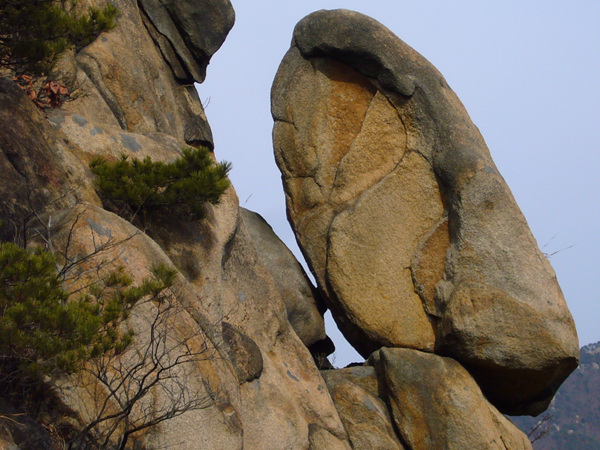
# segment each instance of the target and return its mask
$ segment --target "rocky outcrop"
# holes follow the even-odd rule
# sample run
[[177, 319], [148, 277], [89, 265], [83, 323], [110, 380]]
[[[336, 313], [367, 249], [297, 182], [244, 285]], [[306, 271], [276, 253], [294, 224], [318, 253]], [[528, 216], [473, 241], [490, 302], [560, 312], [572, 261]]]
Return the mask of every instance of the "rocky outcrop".
[[[0, 216], [2, 220], [0, 227], [0, 240], [24, 243], [24, 234], [28, 221], [33, 218], [32, 211], [40, 211], [51, 203], [56, 209], [75, 204], [79, 199], [100, 201], [95, 193], [84, 180], [86, 176], [86, 168], [80, 163], [75, 155], [77, 147], [72, 145], [63, 134], [55, 132], [43, 115], [16, 84], [5, 78], [0, 80], [0, 121], [2, 125], [0, 136], [0, 169], [2, 173], [2, 181], [0, 185]], [[64, 189], [65, 186], [79, 186], [77, 190]]]
[[[204, 220], [192, 221], [176, 217], [157, 219], [142, 230], [106, 209], [96, 194], [88, 166], [91, 159], [100, 155], [112, 160], [122, 154], [168, 162], [181, 155], [183, 146], [204, 144], [212, 148], [212, 137], [192, 80], [200, 81], [211, 54], [220, 46], [232, 23], [233, 13], [228, 1], [176, 2], [143, 2], [143, 11], [136, 2], [116, 0], [120, 12], [117, 27], [78, 52], [65, 55], [57, 68], [56, 79], [67, 85], [73, 97], [60, 108], [48, 112], [48, 121], [11, 80], [0, 80], [0, 117], [3, 122], [0, 137], [2, 240], [22, 239], [24, 230], [45, 240], [75, 260], [83, 258], [93, 272], [123, 266], [137, 283], [149, 275], [151, 268], [161, 262], [178, 270], [177, 280], [171, 291], [174, 311], [163, 319], [168, 333], [157, 339], [151, 327], [160, 310], [161, 303], [142, 302], [134, 308], [126, 323], [136, 334], [130, 351], [122, 357], [124, 366], [141, 362], [150, 347], [182, 342], [201, 357], [180, 367], [176, 378], [168, 378], [132, 411], [133, 422], [144, 414], [158, 414], [163, 406], [172, 404], [181, 391], [200, 401], [198, 407], [136, 434], [129, 443], [156, 448], [349, 448], [347, 435], [308, 348], [299, 337], [312, 344], [322, 342], [325, 337], [321, 312], [301, 269], [281, 243], [267, 235], [265, 245], [275, 246], [286, 266], [275, 269], [256, 247], [251, 212], [241, 218], [238, 198], [231, 187], [216, 206], [208, 205]], [[97, 416], [106, 395], [103, 385], [84, 372], [52, 381], [69, 418], [55, 419], [51, 426], [64, 431], [86, 425]], [[177, 346], [162, 356], [172, 361], [183, 350]], [[173, 54], [185, 70], [179, 74], [173, 66]], [[0, 436], [10, 445], [10, 433]], [[160, 22], [168, 15], [171, 25]]]
[[219, 49], [234, 24], [235, 14], [229, 0], [206, 0], [201, 2], [188, 0], [170, 0], [166, 1], [150, 0], [139, 0], [139, 4], [144, 14], [143, 18], [148, 31], [179, 81], [192, 83], [204, 81], [206, 74], [206, 68], [212, 55]]
[[383, 348], [373, 353], [365, 365], [326, 371], [322, 373], [353, 448], [410, 449], [532, 449], [527, 437], [486, 400], [474, 379], [459, 363], [452, 359], [417, 350], [397, 348]]
[[481, 136], [453, 91], [432, 65], [375, 20], [347, 10], [313, 12], [296, 26], [291, 47], [282, 62], [272, 88], [275, 156], [283, 178], [289, 216], [297, 238], [338, 325], [353, 346], [365, 357], [383, 346], [411, 348], [453, 357], [469, 370], [491, 402], [504, 412], [536, 414], [545, 409], [557, 387], [577, 365], [577, 338], [573, 321], [548, 260], [542, 255], [510, 191], [498, 171]]
[[[58, 66], [57, 78], [68, 87], [74, 99], [50, 115], [58, 120], [67, 119], [76, 115], [84, 118], [93, 128], [113, 129], [117, 132], [145, 134], [158, 133], [169, 135], [191, 145], [203, 144], [213, 148], [212, 135], [193, 81], [203, 81], [205, 69], [210, 57], [223, 42], [233, 23], [234, 14], [228, 1], [189, 1], [165, 2], [116, 0], [112, 3], [119, 8], [118, 26], [75, 54], [66, 55]], [[171, 64], [180, 60], [183, 73]], [[144, 5], [143, 12], [138, 4]], [[177, 13], [185, 14], [178, 18]]]
[[[278, 73], [273, 89], [274, 139], [294, 229], [318, 283], [318, 294], [297, 261], [259, 215], [242, 209], [232, 186], [217, 205], [207, 205], [203, 220], [154, 216], [143, 230], [107, 209], [95, 191], [89, 163], [96, 155], [116, 160], [120, 155], [164, 161], [176, 159], [187, 145], [213, 146], [211, 132], [192, 82], [202, 81], [211, 55], [221, 46], [235, 18], [229, 0], [114, 2], [121, 9], [117, 27], [86, 47], [63, 57], [53, 77], [68, 86], [72, 99], [44, 116], [12, 81], [0, 78], [0, 220], [0, 238], [31, 246], [44, 244], [73, 265], [64, 286], [82, 292], [120, 266], [139, 284], [158, 263], [177, 269], [176, 281], [160, 301], [139, 301], [123, 324], [134, 331], [133, 343], [100, 373], [128, 387], [109, 396], [110, 383], [93, 375], [104, 359], [93, 359], [82, 372], [49, 379], [53, 394], [51, 414], [22, 419], [26, 428], [5, 424], [16, 410], [0, 402], [0, 446], [47, 446], [51, 440], [72, 438], [103, 411], [117, 411], [147, 377], [130, 376], [159, 367], [164, 376], [128, 411], [130, 427], [154, 418], [180, 402], [195, 406], [133, 433], [128, 442], [131, 448], [324, 449], [373, 448], [529, 448], [526, 439], [497, 411], [539, 412], [577, 361], [574, 327], [549, 264], [541, 254], [475, 127], [441, 76], [428, 63], [375, 21], [350, 11], [317, 12], [296, 27], [293, 44]], [[365, 366], [319, 372], [333, 346], [323, 327], [324, 299], [349, 340], [370, 360]], [[127, 424], [114, 424], [113, 444]], [[80, 7], [102, 4], [102, 0], [84, 0]]]
[[277, 285], [280, 294], [285, 304], [288, 320], [303, 343], [308, 347], [326, 339], [324, 320], [322, 315], [326, 309], [321, 302], [317, 303], [318, 296], [306, 274], [292, 253], [277, 236], [265, 220], [258, 214], [244, 208], [240, 208], [241, 217], [249, 231], [254, 246], [260, 259], [266, 266]]
[[371, 360], [375, 367], [390, 403], [394, 423], [410, 449], [532, 449], [531, 445], [526, 435], [501, 414], [484, 398], [478, 385], [464, 368], [453, 359], [411, 349], [383, 348], [372, 355]]
[[349, 368], [323, 371], [322, 374], [348, 435], [352, 448], [357, 449], [371, 448], [376, 449], [399, 449], [410, 448], [403, 445], [396, 434], [379, 380], [373, 367], [367, 366], [357, 366]]
[[[185, 383], [186, 391], [204, 400], [202, 408], [171, 419], [152, 433], [136, 437], [149, 447], [192, 448], [198, 445], [202, 448], [281, 448], [290, 443], [295, 447], [305, 448], [315, 427], [325, 432], [329, 440], [343, 446], [346, 439], [343, 427], [309, 352], [296, 335], [286, 318], [285, 307], [272, 278], [258, 258], [243, 224], [235, 219], [229, 229], [224, 218], [237, 215], [237, 197], [229, 195], [207, 223], [186, 223], [184, 230], [166, 225], [172, 243], [168, 245], [141, 232], [124, 219], [95, 205], [80, 204], [74, 208], [51, 213], [57, 228], [51, 232], [59, 246], [69, 239], [72, 253], [86, 255], [105, 242], [127, 242], [97, 256], [123, 266], [138, 280], [148, 275], [150, 267], [162, 262], [179, 268], [180, 274], [175, 288], [177, 310], [168, 318], [169, 339], [175, 342], [187, 336], [193, 337], [185, 345], [201, 349], [200, 359], [193, 370], [155, 392], [157, 405], [174, 400], [167, 395], [177, 391], [177, 383]], [[91, 421], [97, 412], [99, 386], [91, 389], [85, 373], [57, 383], [62, 399], [73, 410], [81, 413], [83, 424]], [[142, 355], [151, 339], [148, 326], [157, 313], [157, 305], [143, 303], [134, 309], [128, 323], [137, 336], [134, 345]], [[214, 253], [206, 253], [206, 247], [211, 247]], [[218, 279], [211, 279], [212, 274], [218, 274]]]

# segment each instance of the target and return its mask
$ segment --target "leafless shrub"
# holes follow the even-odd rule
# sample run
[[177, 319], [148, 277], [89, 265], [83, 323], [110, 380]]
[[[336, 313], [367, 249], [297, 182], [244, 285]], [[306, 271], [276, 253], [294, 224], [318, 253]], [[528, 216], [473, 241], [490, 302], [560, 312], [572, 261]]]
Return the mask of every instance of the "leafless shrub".
[[551, 419], [554, 416], [550, 413], [543, 415], [542, 417], [537, 423], [529, 432], [527, 436], [532, 444], [535, 442], [540, 440], [547, 436], [552, 429]]
[[154, 313], [139, 333], [134, 344], [121, 354], [108, 354], [91, 361], [80, 375], [87, 390], [86, 394], [92, 401], [88, 404], [93, 406], [92, 418], [69, 443], [68, 448], [112, 448], [125, 449], [134, 435], [187, 412], [213, 406], [218, 396], [207, 386], [190, 377], [195, 371], [196, 365], [215, 357], [215, 352], [200, 332], [190, 335], [176, 332], [176, 323], [184, 311], [171, 291], [167, 297], [140, 306], [154, 309]]
[[[68, 431], [60, 430], [55, 433], [64, 435], [64, 449], [125, 449], [147, 431], [165, 421], [189, 412], [210, 407], [218, 400], [218, 392], [214, 392], [209, 385], [198, 378], [198, 365], [215, 357], [217, 351], [198, 324], [190, 319], [175, 288], [171, 286], [165, 289], [158, 289], [147, 298], [136, 304], [128, 321], [135, 322], [135, 339], [123, 350], [112, 350], [88, 362], [81, 371], [69, 378], [70, 390], [75, 397], [71, 399], [81, 414], [76, 414], [78, 423]], [[82, 222], [86, 209], [78, 204], [67, 210], [50, 214], [36, 210], [30, 201], [30, 208], [15, 227], [24, 247], [34, 241], [60, 257], [57, 271], [68, 295], [83, 294], [102, 285], [104, 281], [116, 269], [126, 243], [139, 233], [133, 233], [121, 239], [100, 236], [89, 226], [91, 248], [84, 253], [75, 250], [75, 241], [81, 238]], [[72, 192], [68, 191], [50, 204], [48, 208]], [[181, 324], [187, 320], [184, 331]]]

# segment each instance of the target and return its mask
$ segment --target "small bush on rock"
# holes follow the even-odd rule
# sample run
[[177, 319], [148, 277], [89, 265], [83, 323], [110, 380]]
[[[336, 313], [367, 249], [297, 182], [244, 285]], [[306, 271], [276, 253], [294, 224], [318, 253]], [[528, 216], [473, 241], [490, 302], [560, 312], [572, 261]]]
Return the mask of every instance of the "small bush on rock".
[[96, 177], [96, 185], [100, 195], [109, 206], [113, 206], [118, 214], [132, 221], [140, 214], [144, 224], [150, 215], [171, 216], [181, 219], [195, 220], [203, 217], [205, 203], [218, 204], [222, 195], [230, 185], [227, 175], [231, 168], [228, 162], [217, 163], [213, 160], [208, 149], [202, 147], [198, 148], [185, 148], [181, 157], [169, 163], [155, 162], [148, 157], [141, 160], [123, 155], [117, 162], [112, 163], [101, 157], [94, 159], [89, 166]]
[[17, 75], [25, 73], [36, 76], [48, 75], [61, 53], [72, 47], [79, 49], [89, 44], [102, 32], [114, 28], [118, 10], [114, 5], [110, 4], [103, 8], [90, 8], [86, 14], [75, 14], [75, 0], [0, 0], [0, 67], [8, 68], [12, 73]]

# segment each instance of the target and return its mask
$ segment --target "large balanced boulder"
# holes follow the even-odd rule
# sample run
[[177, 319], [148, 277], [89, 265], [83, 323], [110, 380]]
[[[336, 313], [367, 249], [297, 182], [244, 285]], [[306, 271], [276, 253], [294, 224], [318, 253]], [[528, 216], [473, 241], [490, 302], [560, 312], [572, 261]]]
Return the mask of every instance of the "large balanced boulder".
[[292, 43], [280, 66], [272, 88], [275, 156], [283, 178], [289, 215], [295, 234], [337, 323], [349, 341], [364, 357], [383, 346], [412, 348], [450, 356], [461, 362], [474, 376], [492, 402], [505, 412], [536, 414], [545, 409], [557, 387], [578, 364], [578, 344], [574, 323], [547, 258], [542, 254], [509, 189], [495, 165], [483, 139], [465, 109], [439, 72], [426, 60], [375, 20], [348, 10], [322, 11], [307, 16], [295, 28]]

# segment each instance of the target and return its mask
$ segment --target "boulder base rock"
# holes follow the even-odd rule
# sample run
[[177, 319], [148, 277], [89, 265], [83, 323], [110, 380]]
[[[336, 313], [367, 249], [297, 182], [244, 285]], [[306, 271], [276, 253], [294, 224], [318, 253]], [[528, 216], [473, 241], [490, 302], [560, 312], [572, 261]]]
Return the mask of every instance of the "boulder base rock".
[[331, 370], [325, 370], [321, 372], [346, 430], [353, 449], [406, 449], [396, 435], [386, 402], [380, 396], [380, 384], [373, 367], [365, 366], [358, 366], [350, 368]]
[[439, 72], [425, 59], [373, 19], [347, 10], [320, 11], [305, 17], [295, 28], [291, 47], [281, 63], [272, 88], [273, 135], [276, 160], [282, 174], [289, 215], [295, 234], [339, 327], [351, 344], [365, 357], [382, 346], [412, 348], [454, 357], [473, 374], [490, 400], [504, 412], [515, 414], [537, 414], [546, 408], [558, 386], [578, 364], [578, 345], [575, 327], [551, 266], [539, 249], [507, 185], [496, 168], [483, 139], [464, 108]]
[[393, 420], [403, 439], [411, 449], [532, 449], [528, 437], [502, 415], [486, 400], [477, 384], [465, 369], [452, 359], [414, 350], [384, 348], [373, 354], [370, 361], [374, 364], [391, 406]]

